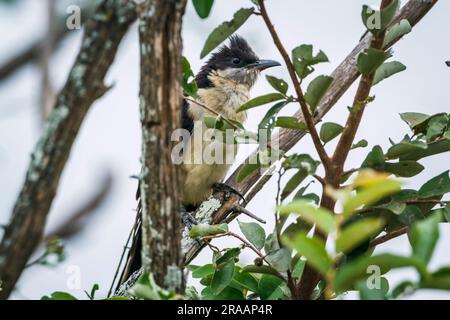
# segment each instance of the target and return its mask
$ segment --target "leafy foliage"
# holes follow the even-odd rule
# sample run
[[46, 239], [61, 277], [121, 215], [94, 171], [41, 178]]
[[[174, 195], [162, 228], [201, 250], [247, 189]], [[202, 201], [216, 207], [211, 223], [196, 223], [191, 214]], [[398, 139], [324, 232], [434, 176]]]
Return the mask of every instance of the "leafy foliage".
[[242, 8], [236, 12], [231, 20], [223, 23], [213, 30], [208, 37], [200, 54], [200, 58], [203, 58], [229, 37], [242, 26], [253, 13], [255, 9], [251, 8]]
[[214, 1], [215, 0], [192, 0], [192, 2], [196, 11], [199, 16], [200, 17], [204, 19], [208, 17], [211, 11]]

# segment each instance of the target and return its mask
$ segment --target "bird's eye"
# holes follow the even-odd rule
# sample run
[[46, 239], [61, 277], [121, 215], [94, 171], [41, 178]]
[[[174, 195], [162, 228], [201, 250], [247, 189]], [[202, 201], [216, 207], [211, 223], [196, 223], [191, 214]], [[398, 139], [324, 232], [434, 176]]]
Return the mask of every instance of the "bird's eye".
[[240, 59], [238, 58], [233, 58], [232, 61], [232, 63], [236, 65], [240, 63]]

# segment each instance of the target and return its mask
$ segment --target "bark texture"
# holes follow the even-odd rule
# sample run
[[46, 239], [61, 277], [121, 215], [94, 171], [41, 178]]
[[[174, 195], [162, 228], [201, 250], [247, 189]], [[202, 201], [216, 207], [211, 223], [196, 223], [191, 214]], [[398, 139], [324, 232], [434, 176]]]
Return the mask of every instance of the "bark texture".
[[33, 152], [24, 183], [14, 207], [10, 221], [5, 230], [0, 246], [0, 281], [2, 285], [0, 292], [0, 299], [8, 298], [35, 247], [41, 240], [47, 216], [58, 187], [60, 177], [82, 122], [92, 104], [108, 90], [104, 83], [104, 78], [115, 57], [119, 45], [130, 24], [136, 19], [135, 6], [134, 2], [130, 0], [119, 0], [115, 1], [105, 0], [99, 4], [94, 15], [86, 24], [82, 46], [69, 75], [66, 83], [59, 95], [41, 136]]
[[182, 18], [185, 10], [186, 0], [149, 0], [142, 3], [138, 9], [139, 15], [139, 24], [141, 63], [140, 107], [142, 127], [142, 170], [140, 180], [140, 190], [142, 210], [142, 262], [144, 270], [152, 273], [156, 281], [160, 286], [180, 292], [184, 291], [185, 281], [182, 270], [183, 266], [183, 257], [181, 251], [181, 236], [182, 228], [180, 216], [180, 167], [173, 164], [171, 158], [172, 143], [171, 136], [174, 130], [180, 127], [180, 108], [182, 101], [182, 93], [181, 82], [182, 74], [181, 65], [182, 41], [181, 36]]

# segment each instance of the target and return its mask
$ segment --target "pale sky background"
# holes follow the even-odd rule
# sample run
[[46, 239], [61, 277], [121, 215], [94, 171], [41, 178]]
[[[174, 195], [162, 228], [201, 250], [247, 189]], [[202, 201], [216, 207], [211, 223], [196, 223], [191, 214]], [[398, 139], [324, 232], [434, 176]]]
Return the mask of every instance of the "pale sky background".
[[[60, 222], [94, 192], [106, 169], [113, 170], [115, 182], [107, 201], [79, 236], [66, 245], [67, 259], [55, 268], [36, 266], [24, 272], [13, 298], [37, 299], [54, 291], [68, 291], [80, 298], [86, 298], [82, 290], [89, 290], [95, 282], [101, 286], [97, 297], [104, 296], [109, 288], [121, 251], [134, 219], [136, 181], [128, 177], [140, 171], [140, 128], [138, 111], [139, 61], [137, 31], [134, 25], [123, 42], [107, 78], [107, 84], [115, 83], [115, 87], [92, 107], [75, 143], [48, 220], [48, 230]], [[450, 44], [448, 40], [450, 1], [441, 0], [407, 37], [394, 47], [394, 58], [409, 67], [406, 71], [378, 85], [373, 92], [377, 98], [367, 109], [357, 139], [366, 138], [369, 142], [369, 148], [352, 151], [347, 168], [358, 166], [372, 146], [379, 144], [386, 148], [389, 144], [388, 137], [398, 142], [409, 129], [399, 118], [398, 113], [411, 111], [431, 114], [449, 110], [450, 92], [450, 71], [443, 62], [450, 59]], [[300, 44], [310, 43], [327, 54], [331, 62], [317, 67], [317, 74], [329, 74], [355, 46], [364, 31], [360, 17], [361, 5], [378, 3], [373, 0], [353, 0], [341, 1], [323, 0], [267, 0], [268, 10], [285, 46], [289, 50]], [[31, 154], [40, 132], [38, 105], [40, 78], [36, 66], [29, 65], [0, 85], [0, 224], [7, 223], [15, 200], [21, 187]], [[21, 5], [14, 7], [0, 6], [0, 63], [43, 34], [45, 23], [45, 11], [44, 0], [23, 0]], [[249, 0], [216, 0], [210, 17], [204, 21], [199, 18], [189, 2], [184, 22], [184, 55], [188, 57], [195, 72], [202, 66], [199, 56], [203, 43], [213, 28], [223, 21], [229, 19], [238, 8], [251, 5]], [[59, 88], [63, 85], [80, 46], [81, 32], [72, 32], [51, 60], [51, 74], [54, 85]], [[254, 15], [238, 32], [248, 40], [260, 57], [282, 61], [260, 18]], [[249, 209], [268, 221], [267, 231], [272, 229], [276, 187], [273, 179], [249, 205]], [[427, 168], [406, 186], [415, 188], [449, 168], [449, 153], [420, 161]], [[442, 236], [431, 264], [431, 270], [450, 263], [448, 244], [450, 240], [450, 224], [440, 226]], [[324, 120], [343, 123], [354, 94], [354, 88], [345, 95]], [[405, 236], [379, 247], [379, 251], [409, 255], [410, 247]], [[72, 290], [67, 287], [68, 273], [74, 265], [81, 271], [81, 288]], [[417, 277], [413, 270], [403, 269], [391, 273], [389, 277], [393, 284]], [[250, 110], [247, 127], [253, 131], [269, 106]], [[450, 299], [450, 293], [427, 290], [415, 294], [413, 298], [433, 299], [437, 298]], [[318, 159], [307, 136], [294, 148], [294, 152], [307, 153]], [[271, 91], [270, 86], [262, 78], [252, 91], [254, 96]], [[273, 68], [268, 73], [288, 80], [287, 72], [282, 68]], [[210, 254], [205, 250], [194, 263], [210, 262]], [[298, 109], [293, 103], [283, 111], [284, 116], [292, 114]], [[242, 257], [242, 261], [249, 262], [255, 258], [248, 251]], [[238, 158], [242, 160], [251, 149], [242, 148]], [[232, 246], [231, 240], [216, 243], [226, 246]], [[308, 190], [318, 192], [319, 187], [316, 183]], [[234, 221], [232, 228], [237, 229]]]

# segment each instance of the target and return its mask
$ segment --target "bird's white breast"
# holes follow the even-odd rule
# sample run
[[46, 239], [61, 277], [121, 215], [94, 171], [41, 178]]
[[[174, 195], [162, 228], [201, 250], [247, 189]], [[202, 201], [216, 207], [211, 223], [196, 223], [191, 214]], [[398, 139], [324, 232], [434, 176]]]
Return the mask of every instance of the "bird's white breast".
[[[193, 103], [190, 103], [189, 111], [194, 120], [194, 128], [193, 133], [185, 149], [184, 157], [183, 170], [185, 174], [183, 184], [183, 202], [190, 204], [197, 205], [206, 199], [211, 193], [211, 187], [214, 183], [222, 181], [233, 162], [237, 152], [237, 145], [233, 144], [228, 144], [218, 141], [211, 141], [203, 136], [200, 140], [197, 135], [201, 135], [205, 133], [207, 129], [203, 122], [204, 116], [210, 116], [215, 117], [216, 115]], [[237, 113], [236, 110], [250, 98], [248, 87], [229, 80], [218, 75], [211, 75], [210, 78], [215, 87], [198, 89], [198, 100], [224, 117], [228, 119], [243, 122], [246, 117], [245, 112]], [[222, 150], [222, 157], [215, 157], [223, 161], [213, 162], [207, 161], [203, 158], [205, 150]], [[196, 161], [202, 156], [202, 161]]]

